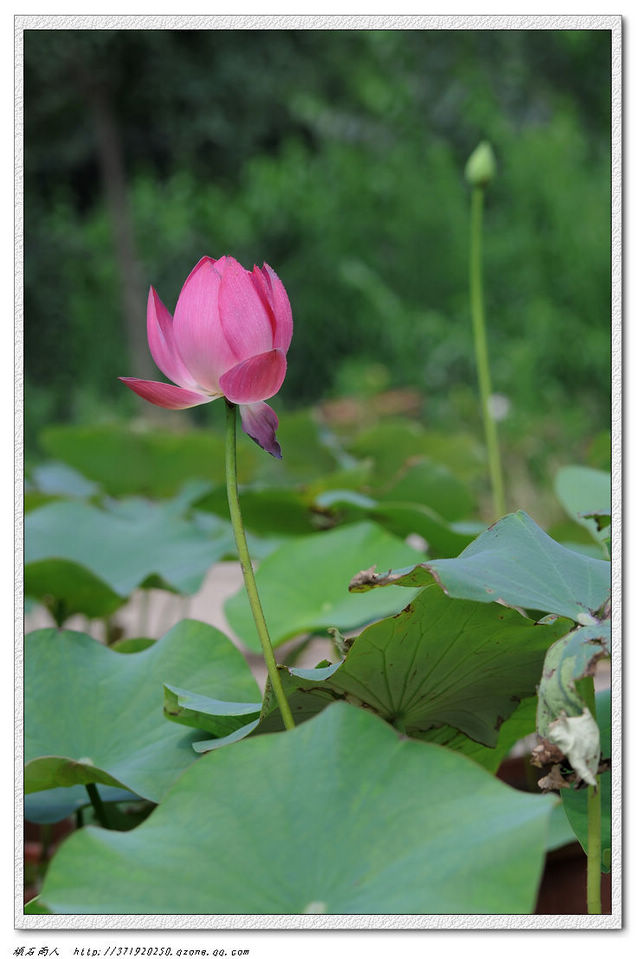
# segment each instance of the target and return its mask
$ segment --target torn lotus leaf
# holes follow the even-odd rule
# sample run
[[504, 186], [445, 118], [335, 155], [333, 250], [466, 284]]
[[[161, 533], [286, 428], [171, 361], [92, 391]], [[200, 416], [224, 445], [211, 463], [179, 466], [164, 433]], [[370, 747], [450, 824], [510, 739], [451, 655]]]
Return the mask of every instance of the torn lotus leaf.
[[377, 565], [374, 565], [368, 569], [362, 570], [355, 575], [351, 580], [348, 589], [353, 592], [358, 591], [364, 591], [366, 588], [377, 585], [378, 581]]
[[573, 770], [590, 786], [596, 786], [596, 778], [600, 757], [600, 735], [597, 723], [586, 706], [581, 716], [568, 716], [563, 712], [559, 718], [551, 723], [549, 727], [549, 739], [566, 755]]
[[576, 686], [578, 680], [594, 675], [599, 660], [608, 657], [611, 635], [609, 622], [602, 622], [593, 626], [579, 627], [557, 641], [549, 649], [545, 659], [543, 673], [538, 690], [537, 731], [540, 737], [555, 742], [550, 732], [551, 724], [563, 714], [574, 716], [580, 715], [584, 708], [585, 703]]
[[570, 783], [562, 776], [560, 765], [557, 763], [551, 767], [550, 772], [545, 776], [538, 780], [538, 786], [545, 791], [559, 790], [563, 788], [570, 788]]
[[559, 764], [565, 757], [559, 747], [542, 737], [538, 737], [538, 743], [531, 752], [530, 763], [535, 766], [540, 767], [555, 763]]
[[355, 637], [352, 636], [348, 637], [343, 635], [337, 627], [328, 627], [327, 632], [331, 637], [337, 653], [341, 658], [344, 658], [353, 644]]

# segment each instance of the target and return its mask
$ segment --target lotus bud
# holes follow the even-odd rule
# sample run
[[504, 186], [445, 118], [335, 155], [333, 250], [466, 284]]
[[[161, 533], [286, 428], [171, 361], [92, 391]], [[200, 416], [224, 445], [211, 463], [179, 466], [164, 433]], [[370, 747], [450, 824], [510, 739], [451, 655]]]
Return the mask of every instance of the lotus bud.
[[496, 172], [496, 161], [492, 148], [488, 142], [482, 141], [473, 152], [466, 163], [465, 174], [467, 181], [474, 187], [484, 187], [488, 185], [494, 177]]

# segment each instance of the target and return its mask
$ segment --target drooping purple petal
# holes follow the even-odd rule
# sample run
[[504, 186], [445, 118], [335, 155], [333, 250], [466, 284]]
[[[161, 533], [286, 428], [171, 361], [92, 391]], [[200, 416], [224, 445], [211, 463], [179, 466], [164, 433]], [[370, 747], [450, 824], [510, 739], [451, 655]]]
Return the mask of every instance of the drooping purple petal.
[[119, 379], [133, 391], [152, 404], [168, 409], [180, 410], [210, 402], [217, 397], [156, 381], [151, 381], [130, 377], [119, 377]]
[[260, 446], [276, 458], [281, 459], [282, 455], [280, 446], [276, 438], [276, 431], [279, 425], [278, 417], [272, 408], [264, 402], [240, 405], [240, 411], [243, 431], [249, 436]]
[[184, 388], [197, 388], [197, 383], [186, 367], [177, 349], [173, 332], [173, 318], [155, 291], [151, 286], [149, 293], [147, 307], [147, 332], [149, 348], [155, 363], [165, 376]]
[[279, 390], [285, 377], [287, 364], [285, 354], [279, 350], [271, 350], [245, 360], [223, 374], [220, 379], [220, 387], [222, 392], [230, 401], [239, 404], [248, 403], [254, 403], [272, 396]]
[[225, 337], [238, 361], [273, 350], [273, 329], [269, 313], [254, 285], [250, 274], [232, 257], [227, 257], [221, 280], [218, 300], [220, 320]]
[[219, 392], [219, 379], [223, 372], [235, 365], [240, 359], [224, 335], [219, 316], [218, 296], [221, 278], [216, 268], [220, 261], [214, 262], [209, 258], [203, 258], [190, 274], [181, 291], [175, 310], [173, 328], [176, 346], [185, 366], [199, 385], [210, 392]]

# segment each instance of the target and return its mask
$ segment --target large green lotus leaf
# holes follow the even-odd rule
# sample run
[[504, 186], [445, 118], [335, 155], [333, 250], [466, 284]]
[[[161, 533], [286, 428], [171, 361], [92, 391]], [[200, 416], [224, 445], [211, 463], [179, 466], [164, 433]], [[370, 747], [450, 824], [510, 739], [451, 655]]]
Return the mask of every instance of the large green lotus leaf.
[[372, 458], [374, 465], [372, 484], [374, 489], [382, 488], [392, 480], [407, 461], [415, 456], [426, 454], [426, 434], [418, 422], [404, 419], [395, 419], [377, 424], [361, 432], [347, 447], [359, 459]]
[[567, 631], [569, 623], [563, 620], [547, 625], [535, 624], [515, 611], [494, 604], [488, 605], [449, 599], [437, 586], [430, 586], [415, 597], [402, 613], [369, 626], [355, 640], [342, 664], [325, 680], [315, 685], [303, 670], [288, 668], [291, 684], [301, 691], [329, 689], [331, 696], [345, 696], [374, 711], [409, 736], [435, 726], [448, 725], [487, 746], [495, 747], [499, 726], [512, 714], [520, 700], [533, 694], [540, 677], [546, 651], [553, 642]]
[[25, 642], [25, 792], [92, 782], [124, 787], [147, 799], [158, 801], [174, 778], [193, 761], [192, 742], [198, 737], [166, 721], [162, 713], [163, 683], [170, 679], [205, 695], [251, 701], [259, 698], [258, 687], [241, 654], [221, 632], [202, 623], [185, 619], [152, 646], [140, 652], [124, 655], [110, 650], [85, 634], [48, 628], [28, 635]]
[[87, 756], [81, 756], [76, 759], [63, 756], [49, 755], [38, 757], [31, 762], [27, 764], [25, 772], [25, 791], [30, 792], [38, 792], [55, 788], [71, 788], [77, 785], [86, 785], [92, 783], [98, 783], [113, 788], [125, 789], [125, 783], [113, 776]]
[[110, 644], [110, 648], [122, 654], [126, 654], [139, 652], [153, 645], [158, 640], [148, 637], [125, 637]]
[[81, 613], [90, 618], [103, 618], [109, 616], [125, 603], [127, 597], [119, 595], [103, 580], [88, 569], [74, 562], [60, 558], [51, 558], [26, 563], [24, 574], [24, 588], [27, 598], [38, 600], [51, 612], [56, 623], [61, 624], [72, 615]]
[[461, 519], [472, 513], [475, 508], [475, 501], [467, 486], [454, 475], [447, 467], [433, 462], [427, 458], [421, 458], [397, 478], [378, 498], [395, 503], [406, 503], [419, 504], [432, 510], [449, 522]]
[[[425, 731], [416, 738], [429, 742], [435, 742], [469, 757], [494, 774], [517, 742], [534, 733], [536, 726], [537, 697], [533, 696], [523, 700], [514, 712], [501, 726], [495, 748], [488, 748], [478, 743], [451, 727], [447, 726]], [[551, 816], [546, 851], [558, 848], [576, 839], [562, 803], [556, 805]]]
[[441, 518], [431, 508], [413, 503], [396, 503], [387, 501], [381, 503], [369, 514], [373, 520], [397, 535], [404, 536], [415, 533], [423, 537], [429, 549], [435, 553], [447, 556], [455, 556], [465, 549], [474, 539], [474, 535], [455, 529], [454, 525]]
[[[25, 518], [25, 591], [38, 599], [47, 594], [60, 595], [54, 590], [61, 589], [73, 608], [89, 615], [96, 615], [82, 606], [82, 598], [75, 590], [75, 576], [67, 574], [65, 563], [80, 566], [118, 597], [127, 598], [134, 589], [148, 581], [179, 592], [194, 593], [199, 588], [207, 570], [232, 548], [231, 532], [220, 522], [215, 536], [199, 529], [195, 524], [176, 515], [172, 504], [154, 504], [144, 501], [136, 501], [105, 510], [83, 503], [59, 501], [34, 511]], [[47, 563], [45, 571], [31, 564]], [[45, 572], [56, 578], [47, 584]], [[92, 593], [81, 581], [79, 585], [92, 597]], [[57, 571], [54, 566], [59, 560], [61, 567]]]
[[329, 515], [338, 523], [359, 521], [369, 518], [395, 535], [403, 538], [415, 532], [422, 537], [432, 551], [446, 556], [459, 554], [474, 538], [474, 533], [456, 529], [454, 525], [444, 519], [427, 506], [411, 503], [379, 501], [357, 492], [343, 489], [324, 492], [316, 498], [316, 506]]
[[502, 762], [516, 743], [535, 731], [537, 702], [536, 695], [522, 700], [509, 718], [504, 721], [499, 729], [495, 746], [489, 747], [479, 743], [452, 727], [447, 725], [423, 731], [414, 738], [429, 742], [435, 742], [448, 748], [468, 756], [493, 774], [497, 771]]
[[372, 474], [372, 460], [365, 460], [337, 469], [317, 478], [313, 478], [308, 482], [303, 484], [303, 490], [309, 502], [313, 502], [316, 497], [329, 490], [338, 490], [342, 489], [353, 490], [358, 490], [368, 485]]
[[[591, 536], [599, 542], [609, 538], [600, 531], [598, 527], [604, 528], [608, 525], [611, 508], [611, 476], [609, 472], [582, 466], [566, 466], [559, 470], [555, 479], [555, 492], [568, 515], [587, 529]], [[592, 516], [598, 516], [602, 518], [597, 525]]]
[[470, 481], [480, 474], [483, 469], [484, 459], [483, 449], [473, 436], [466, 434], [440, 434], [424, 430], [420, 423], [405, 419], [392, 419], [363, 430], [349, 445], [350, 452], [361, 458], [370, 457], [374, 462], [373, 483], [374, 489], [382, 488], [393, 479], [403, 466], [419, 456], [426, 456], [432, 461], [447, 467], [461, 480]]
[[86, 499], [98, 495], [100, 491], [98, 484], [89, 480], [76, 470], [64, 463], [52, 461], [47, 461], [37, 466], [31, 471], [29, 486], [44, 494], [57, 497], [64, 497]]
[[174, 496], [162, 499], [158, 503], [141, 496], [129, 496], [106, 500], [105, 507], [109, 511], [123, 518], [138, 519], [144, 511], [149, 515], [155, 510], [157, 505], [169, 516], [182, 517], [192, 515], [192, 506], [214, 487], [214, 484], [202, 479], [193, 479], [185, 482]]
[[[512, 715], [501, 725], [495, 748], [485, 747], [449, 726], [428, 730], [415, 737], [428, 742], [435, 742], [469, 757], [494, 775], [517, 742], [534, 733], [536, 726], [537, 696], [533, 696], [523, 700]], [[556, 805], [551, 816], [546, 847], [546, 851], [555, 849], [572, 842], [576, 838], [561, 802]]]
[[[343, 661], [313, 669], [280, 667], [281, 680], [296, 721], [301, 722], [323, 709], [330, 701], [343, 698], [374, 712], [409, 736], [418, 736], [436, 726], [452, 727], [441, 742], [460, 750], [463, 744], [455, 739], [458, 731], [489, 748], [497, 747], [499, 726], [512, 715], [521, 699], [533, 695], [540, 677], [546, 651], [571, 625], [563, 619], [549, 624], [536, 624], [509, 608], [450, 599], [434, 584], [420, 592], [403, 612], [370, 626], [356, 638]], [[257, 714], [242, 717], [232, 704], [217, 704], [194, 696], [192, 704], [182, 697], [180, 720], [222, 737], [239, 729], [242, 721], [244, 734], [280, 729], [282, 725], [275, 698], [268, 684], [258, 729], [252, 724]], [[225, 744], [222, 740], [198, 742], [197, 749], [216, 748]], [[166, 700], [167, 714], [176, 709], [168, 693]], [[231, 712], [232, 728], [223, 728]], [[534, 730], [534, 716], [528, 732]]]
[[[347, 586], [351, 570], [374, 562], [392, 567], [415, 561], [421, 554], [374, 524], [369, 522], [355, 524], [293, 540], [283, 545], [263, 561], [256, 573], [257, 584], [273, 644], [277, 645], [296, 635], [332, 626], [342, 629], [350, 629], [400, 610], [411, 597], [395, 589], [384, 597], [381, 590], [374, 597], [362, 597], [349, 594]], [[260, 650], [260, 645], [245, 592], [242, 590], [226, 602], [225, 610], [230, 626], [252, 650]]]
[[[102, 424], [98, 425], [55, 425], [44, 430], [40, 438], [43, 447], [49, 455], [68, 464], [90, 479], [100, 483], [107, 492], [113, 495], [138, 494], [156, 496], [168, 496], [174, 494], [185, 481], [193, 477], [222, 482], [224, 478], [224, 438], [210, 430], [194, 430], [178, 433], [155, 429], [134, 429], [127, 425]], [[239, 482], [248, 482], [259, 464], [261, 457], [258, 450], [251, 441], [240, 438]]]
[[[587, 853], [588, 837], [587, 812], [587, 796], [589, 787], [580, 790], [562, 789], [561, 794], [565, 811], [572, 828], [582, 847]], [[611, 872], [611, 842], [612, 820], [611, 785], [611, 771], [607, 770], [599, 776], [599, 787], [601, 791], [601, 867], [604, 872]], [[604, 690], [596, 695], [597, 721], [601, 738], [601, 755], [606, 758], [611, 757], [611, 697], [610, 690]]]
[[[274, 533], [279, 536], [302, 535], [311, 532], [314, 527], [311, 520], [311, 513], [305, 499], [294, 489], [284, 488], [247, 488], [240, 491], [241, 512], [246, 529], [262, 535]], [[229, 521], [229, 512], [226, 486], [217, 487], [195, 503], [197, 509], [213, 513]]]
[[336, 511], [340, 522], [345, 516], [347, 521], [351, 522], [357, 519], [364, 519], [370, 511], [376, 508], [378, 501], [357, 490], [346, 488], [332, 488], [319, 493], [315, 499], [315, 507], [329, 515]]
[[608, 559], [606, 548], [599, 538], [595, 541], [591, 538], [586, 528], [572, 520], [568, 518], [562, 521], [552, 525], [547, 531], [551, 538], [555, 540], [568, 549], [588, 555], [598, 559]]
[[162, 804], [133, 832], [121, 833], [89, 827], [72, 835], [58, 851], [48, 871], [38, 902], [56, 914], [218, 915], [375, 914], [521, 914], [533, 911], [553, 799], [514, 791], [464, 757], [435, 745], [406, 740], [373, 715], [339, 702], [291, 732], [260, 737], [203, 757], [176, 782]]
[[[32, 792], [24, 795], [24, 816], [27, 821], [38, 823], [48, 823], [57, 822], [66, 818], [90, 803], [87, 791], [83, 785], [77, 785], [50, 789], [46, 788], [42, 791]], [[103, 785], [98, 788], [99, 795], [104, 803], [112, 803], [139, 800], [137, 796], [129, 791], [121, 788]]]
[[429, 561], [410, 568], [382, 574], [367, 571], [354, 577], [349, 588], [356, 592], [379, 586], [398, 584], [409, 587], [427, 585], [433, 577], [449, 596], [485, 602], [501, 601], [506, 605], [565, 616], [585, 625], [595, 622], [595, 612], [608, 601], [610, 585], [610, 568], [609, 563], [570, 550], [555, 542], [522, 510], [503, 518], [479, 536], [456, 558]]
[[425, 433], [425, 440], [423, 452], [430, 460], [445, 465], [459, 478], [470, 483], [481, 479], [487, 460], [485, 447], [481, 441], [475, 437], [474, 432], [468, 433], [442, 431], [438, 432], [427, 429]]
[[52, 494], [43, 493], [36, 489], [30, 488], [25, 490], [23, 497], [23, 507], [24, 515], [47, 504], [56, 501], [62, 497]]
[[610, 471], [612, 466], [612, 438], [612, 432], [609, 429], [598, 432], [587, 446], [586, 455], [586, 460], [590, 466], [603, 470]]
[[246, 721], [251, 721], [258, 718], [261, 712], [261, 702], [249, 703], [243, 702], [235, 703], [213, 699], [166, 683], [164, 687], [164, 713], [166, 717], [175, 722], [211, 733], [218, 738], [224, 737], [245, 725]]

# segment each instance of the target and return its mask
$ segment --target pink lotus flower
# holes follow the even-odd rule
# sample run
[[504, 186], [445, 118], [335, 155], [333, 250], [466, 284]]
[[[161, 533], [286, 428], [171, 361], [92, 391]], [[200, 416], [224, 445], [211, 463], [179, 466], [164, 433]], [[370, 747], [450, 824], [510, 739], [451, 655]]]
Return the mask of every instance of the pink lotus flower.
[[185, 409], [209, 402], [222, 396], [239, 406], [243, 429], [257, 444], [278, 458], [282, 455], [275, 434], [279, 422], [276, 414], [264, 401], [278, 392], [286, 375], [286, 357], [293, 331], [291, 308], [282, 282], [268, 265], [247, 272], [233, 257], [225, 256], [217, 260], [204, 256], [188, 276], [178, 298], [173, 319], [153, 288], [149, 292], [147, 312], [147, 332], [150, 351], [159, 369], [177, 385], [128, 377], [118, 378], [140, 396], [153, 404], [170, 409]]

